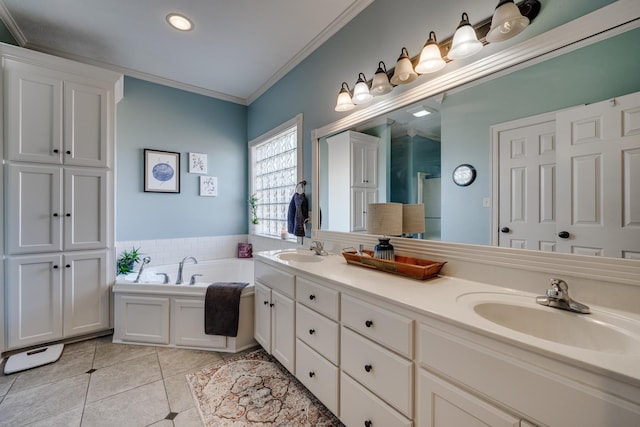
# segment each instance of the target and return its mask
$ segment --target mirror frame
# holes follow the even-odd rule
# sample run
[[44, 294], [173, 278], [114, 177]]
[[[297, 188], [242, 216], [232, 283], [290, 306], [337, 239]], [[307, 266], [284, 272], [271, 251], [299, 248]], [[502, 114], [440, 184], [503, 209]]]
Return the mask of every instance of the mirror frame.
[[[363, 122], [427, 98], [469, 83], [481, 83], [625, 32], [640, 27], [640, 3], [635, 0], [619, 0], [611, 4], [530, 39], [478, 60], [473, 63], [427, 81], [403, 92], [356, 111], [345, 117], [311, 132], [312, 146], [312, 191], [319, 201], [320, 187], [320, 139], [350, 129]], [[640, 260], [609, 258], [488, 246], [402, 238], [394, 238], [394, 246], [400, 251], [429, 253], [432, 258], [475, 262], [553, 274], [569, 274], [576, 277], [640, 286]], [[340, 232], [318, 229], [319, 209], [313, 208], [312, 213], [312, 238], [350, 246], [360, 243], [372, 245], [378, 240], [373, 235]], [[495, 179], [492, 171], [491, 183]], [[492, 185], [490, 192], [496, 192]]]

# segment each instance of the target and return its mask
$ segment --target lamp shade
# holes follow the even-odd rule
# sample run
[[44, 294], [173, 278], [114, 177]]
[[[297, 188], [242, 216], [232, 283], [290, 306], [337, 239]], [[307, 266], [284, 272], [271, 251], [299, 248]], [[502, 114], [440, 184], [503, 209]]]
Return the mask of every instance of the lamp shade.
[[409, 57], [407, 49], [403, 46], [402, 52], [396, 64], [395, 68], [394, 73], [390, 81], [394, 85], [406, 84], [414, 81], [418, 77]]
[[371, 234], [386, 235], [401, 235], [403, 231], [402, 223], [403, 219], [403, 205], [400, 203], [373, 203], [368, 205], [367, 210], [367, 217], [366, 221], [367, 229], [367, 233]]
[[462, 18], [454, 34], [451, 47], [447, 55], [448, 59], [456, 60], [468, 57], [478, 52], [482, 49], [483, 45], [477, 38], [475, 29], [470, 25], [467, 14], [463, 12]]
[[404, 204], [403, 207], [402, 220], [402, 224], [403, 234], [423, 233], [425, 231], [424, 208], [424, 204]]
[[366, 83], [366, 78], [363, 73], [360, 73], [353, 92], [352, 102], [357, 105], [358, 104], [363, 104], [371, 101], [373, 97], [370, 93], [369, 87], [367, 81]]
[[354, 108], [355, 106], [352, 101], [351, 95], [348, 86], [346, 82], [343, 82], [337, 98], [337, 103], [335, 109], [335, 111], [341, 112], [348, 111]]
[[421, 53], [418, 65], [414, 68], [417, 73], [423, 74], [436, 72], [442, 69], [447, 64], [442, 57], [439, 47], [436, 40], [435, 34], [432, 30], [429, 35], [429, 38], [424, 47]]
[[384, 62], [380, 61], [379, 66], [373, 78], [371, 87], [370, 91], [371, 95], [376, 96], [380, 96], [388, 93], [392, 91], [393, 87], [390, 82]]
[[519, 8], [514, 4], [513, 0], [501, 0], [495, 10], [492, 20], [491, 27], [486, 36], [488, 42], [493, 43], [507, 40], [518, 34], [529, 25], [529, 19], [521, 14]]

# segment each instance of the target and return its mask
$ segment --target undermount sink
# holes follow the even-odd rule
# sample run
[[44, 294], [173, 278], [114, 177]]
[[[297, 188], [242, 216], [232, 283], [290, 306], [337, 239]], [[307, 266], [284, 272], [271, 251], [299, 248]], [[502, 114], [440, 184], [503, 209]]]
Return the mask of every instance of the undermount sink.
[[497, 325], [522, 334], [568, 346], [594, 351], [621, 354], [640, 353], [640, 325], [629, 319], [608, 313], [598, 312], [590, 314], [580, 314], [538, 305], [532, 297], [519, 295], [495, 293], [471, 293], [458, 297], [458, 302], [467, 302], [476, 315]]
[[283, 261], [302, 262], [321, 262], [324, 258], [320, 256], [311, 251], [306, 252], [298, 251], [284, 251], [274, 255], [279, 259]]

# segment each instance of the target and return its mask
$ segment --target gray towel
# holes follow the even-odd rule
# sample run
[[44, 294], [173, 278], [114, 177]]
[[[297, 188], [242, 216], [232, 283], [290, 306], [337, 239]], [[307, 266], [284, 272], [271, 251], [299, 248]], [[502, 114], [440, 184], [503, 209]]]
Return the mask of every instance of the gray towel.
[[219, 335], [233, 337], [237, 337], [239, 318], [239, 309], [241, 292], [249, 283], [231, 282], [216, 282], [208, 286], [205, 294], [204, 313], [205, 334], [212, 335]]

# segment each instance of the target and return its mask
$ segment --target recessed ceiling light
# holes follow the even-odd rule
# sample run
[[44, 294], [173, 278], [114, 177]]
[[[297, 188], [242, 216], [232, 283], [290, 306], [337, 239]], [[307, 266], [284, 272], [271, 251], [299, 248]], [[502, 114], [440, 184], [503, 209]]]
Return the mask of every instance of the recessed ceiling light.
[[431, 108], [420, 105], [407, 109], [407, 112], [411, 113], [414, 117], [423, 117], [431, 114], [437, 111]]
[[193, 25], [192, 21], [183, 15], [175, 13], [171, 13], [166, 16], [167, 22], [173, 27], [179, 30], [184, 31], [188, 31], [192, 29]]

